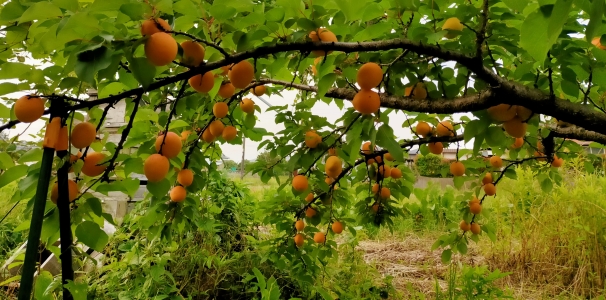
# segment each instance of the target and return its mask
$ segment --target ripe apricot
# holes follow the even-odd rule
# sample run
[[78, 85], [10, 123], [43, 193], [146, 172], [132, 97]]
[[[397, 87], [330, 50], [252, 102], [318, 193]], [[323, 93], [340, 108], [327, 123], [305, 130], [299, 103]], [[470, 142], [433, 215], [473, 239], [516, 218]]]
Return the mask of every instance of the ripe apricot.
[[343, 224], [341, 222], [337, 221], [335, 221], [332, 225], [332, 231], [336, 234], [338, 234], [342, 233], [343, 229]]
[[296, 246], [300, 248], [301, 247], [304, 245], [304, 236], [302, 234], [298, 233], [294, 236], [294, 241]]
[[508, 134], [513, 137], [517, 138], [521, 138], [525, 136], [527, 128], [527, 123], [524, 123], [520, 118], [516, 117], [504, 123], [503, 122], [503, 127]]
[[195, 90], [201, 93], [208, 93], [214, 86], [214, 77], [213, 73], [209, 71], [203, 74], [199, 74], [192, 77], [188, 80], [189, 85]]
[[326, 238], [325, 234], [321, 232], [318, 232], [314, 234], [314, 242], [321, 244], [325, 243], [326, 239]]
[[455, 176], [463, 176], [465, 173], [465, 167], [463, 163], [459, 161], [456, 161], [450, 164], [450, 172]]
[[371, 189], [373, 194], [374, 194], [378, 193], [379, 189], [379, 187], [380, 187], [378, 183], [375, 183], [372, 187]]
[[482, 207], [480, 203], [479, 202], [475, 202], [470, 204], [470, 211], [472, 214], [476, 214], [476, 215], [481, 213], [482, 209]]
[[317, 213], [316, 210], [311, 207], [308, 207], [306, 210], [306, 217], [309, 218], [313, 218], [316, 214]]
[[93, 177], [100, 175], [104, 172], [107, 166], [105, 165], [98, 165], [106, 158], [105, 154], [98, 152], [89, 152], [83, 160], [84, 162], [81, 171], [84, 175], [88, 176]]
[[504, 122], [508, 121], [512, 119], [516, 116], [517, 112], [517, 111], [516, 107], [508, 104], [500, 104], [495, 106], [494, 106], [487, 109], [488, 114], [490, 115], [492, 119], [498, 122]]
[[295, 224], [295, 227], [297, 231], [303, 231], [305, 227], [305, 222], [302, 220], [297, 220]]
[[479, 234], [481, 233], [481, 229], [480, 225], [476, 223], [472, 223], [470, 226], [470, 231], [474, 234]]
[[313, 76], [317, 76], [317, 64], [323, 60], [323, 57], [318, 57], [314, 59], [314, 62], [312, 66], [312, 73], [315, 75]]
[[173, 132], [169, 132], [166, 134], [166, 138], [164, 138], [164, 134], [157, 137], [155, 143], [155, 150], [162, 155], [169, 159], [176, 157], [181, 151], [182, 147], [182, 141], [180, 136]]
[[437, 136], [441, 137], [446, 136], [450, 136], [454, 134], [454, 128], [451, 122], [447, 120], [446, 120], [439, 123], [436, 129]]
[[[312, 31], [309, 35], [310, 39], [315, 42], [338, 42], [338, 40], [335, 34], [328, 30], [324, 28], [320, 28], [316, 31]], [[315, 50], [311, 52], [317, 57], [319, 57], [327, 55], [333, 52], [331, 51]]]
[[185, 142], [188, 138], [188, 137], [191, 133], [191, 131], [189, 130], [184, 130], [181, 134], [181, 138], [182, 142]]
[[[69, 160], [71, 165], [75, 164], [79, 158], [80, 159], [82, 157], [82, 153], [80, 152], [78, 152], [77, 155], [70, 154], [70, 160]], [[69, 172], [73, 172], [73, 167], [70, 167]]]
[[47, 124], [45, 135], [43, 141], [43, 147], [45, 148], [49, 148], [53, 149], [56, 147], [57, 141], [58, 141], [61, 129], [61, 118], [59, 117], [56, 117], [52, 118], [48, 125]]
[[563, 159], [558, 157], [555, 154], [552, 162], [552, 164], [551, 162], [552, 167], [558, 168], [562, 166], [564, 162], [564, 160]]
[[310, 193], [306, 196], [305, 201], [308, 202], [309, 202], [313, 201], [314, 197], [314, 194], [312, 193]]
[[385, 153], [384, 156], [385, 160], [390, 161], [394, 161], [394, 159], [392, 155], [388, 152], [389, 153]]
[[530, 119], [530, 118], [533, 114], [533, 112], [529, 109], [523, 106], [516, 106], [516, 111], [517, 115], [522, 121], [526, 121]]
[[376, 156], [374, 159], [374, 160], [377, 164], [381, 164], [383, 161], [382, 157], [380, 156]]
[[330, 177], [326, 177], [325, 179], [325, 183], [329, 185], [331, 185], [334, 181], [334, 179]]
[[244, 98], [240, 103], [240, 107], [243, 112], [248, 113], [253, 113], [255, 108], [254, 107], [254, 102], [252, 99], [248, 98]]
[[442, 154], [443, 150], [443, 146], [444, 147], [442, 142], [437, 142], [433, 143], [428, 143], [427, 145], [430, 152], [437, 155]]
[[374, 113], [380, 108], [380, 98], [379, 94], [371, 90], [360, 90], [354, 97], [352, 103], [355, 110], [362, 114], [366, 114], [366, 115]]
[[69, 148], [69, 140], [68, 127], [63, 125], [60, 129], [58, 138], [55, 147], [56, 151], [67, 151]]
[[378, 86], [381, 82], [383, 78], [383, 72], [380, 66], [375, 63], [370, 62], [365, 64], [360, 67], [357, 73], [356, 81], [362, 90], [369, 90]]
[[316, 132], [312, 130], [310, 130], [305, 133], [305, 143], [307, 147], [312, 149], [316, 148], [322, 141], [322, 138]]
[[386, 187], [382, 187], [381, 189], [380, 196], [381, 198], [386, 199], [390, 198], [391, 194], [389, 189]]
[[183, 56], [181, 62], [185, 65], [195, 67], [199, 66], [204, 60], [205, 50], [203, 46], [196, 42], [191, 40], [188, 40], [181, 43], [181, 47], [183, 50]]
[[515, 138], [515, 140], [512, 146], [513, 149], [518, 149], [522, 147], [524, 143], [524, 139], [522, 138]]
[[[72, 180], [68, 179], [68, 196], [69, 202], [72, 202], [78, 197], [79, 193], [79, 189], [77, 183], [76, 183]], [[59, 183], [55, 182], [51, 189], [51, 201], [55, 204], [57, 204], [57, 202], [59, 195], [59, 189], [58, 184]]]
[[261, 96], [265, 94], [266, 93], [266, 89], [265, 85], [262, 85], [254, 87], [253, 92], [254, 95], [257, 96]]
[[484, 185], [490, 183], [494, 182], [493, 181], [492, 174], [490, 173], [486, 173], [482, 180], [482, 184]]
[[534, 154], [535, 157], [540, 157], [542, 158], [537, 158], [538, 161], [544, 161], [547, 159], [543, 156], [545, 156], [545, 154], [541, 152], [537, 151], [535, 151]]
[[155, 19], [157, 20], [151, 19], [145, 20], [141, 25], [141, 34], [144, 36], [152, 35], [159, 32], [166, 31], [171, 31], [171, 28], [167, 21], [164, 20], [160, 18]]
[[294, 177], [292, 183], [293, 188], [298, 192], [302, 192], [308, 189], [308, 178], [303, 175], [298, 175]]
[[13, 106], [15, 115], [17, 119], [21, 122], [26, 123], [31, 123], [39, 119], [44, 113], [45, 107], [45, 103], [44, 99], [38, 96], [27, 95], [21, 97], [15, 102]]
[[87, 122], [83, 122], [78, 124], [72, 128], [71, 137], [71, 143], [75, 148], [80, 149], [85, 148], [91, 145], [95, 141], [96, 137], [96, 127], [91, 123]]
[[330, 156], [334, 156], [338, 155], [336, 153], [336, 149], [334, 148], [329, 148], [328, 151], [328, 155]]
[[384, 178], [389, 178], [391, 174], [391, 169], [390, 167], [385, 165], [380, 165], [378, 169], [378, 173]]
[[342, 169], [342, 163], [340, 159], [336, 156], [331, 156], [326, 160], [325, 169], [326, 173], [329, 177], [333, 178], [337, 178], [341, 173]]
[[492, 183], [488, 183], [483, 186], [483, 187], [485, 194], [489, 196], [492, 196], [496, 194], [496, 186]]
[[362, 152], [365, 154], [370, 154], [374, 152], [374, 149], [371, 150], [371, 142], [365, 142], [364, 144], [363, 142], [361, 149], [362, 147]]
[[249, 62], [244, 60], [232, 66], [228, 74], [231, 83], [235, 88], [243, 89], [248, 86], [255, 77], [254, 70], [254, 66]]
[[237, 135], [237, 129], [233, 126], [229, 125], [224, 128], [222, 135], [223, 139], [228, 142], [234, 139]]
[[174, 187], [173, 187], [170, 192], [169, 195], [172, 202], [178, 202], [176, 203], [182, 202], [185, 200], [186, 196], [186, 191], [184, 187], [179, 185], [178, 185]]
[[406, 87], [404, 92], [405, 96], [412, 97], [415, 99], [422, 100], [427, 98], [428, 93], [424, 83], [420, 82], [419, 82], [414, 85], [414, 89], [413, 90], [413, 86]]
[[471, 226], [464, 220], [461, 220], [460, 225], [459, 223], [459, 228], [464, 231], [469, 231]]
[[209, 129], [211, 134], [216, 137], [221, 136], [225, 127], [223, 123], [219, 120], [214, 120], [216, 121], [211, 122], [208, 129]]
[[233, 96], [235, 92], [235, 87], [230, 83], [224, 83], [226, 84], [222, 84], [218, 92], [218, 95], [223, 98], [229, 98]]
[[215, 136], [213, 135], [212, 134], [208, 128], [203, 132], [202, 137], [202, 138], [205, 142], [210, 143], [211, 143], [215, 140]]
[[494, 155], [490, 157], [490, 160], [489, 160], [492, 167], [495, 168], [499, 169], [500, 168], [503, 166], [503, 162], [501, 158], [498, 156]]
[[447, 39], [452, 39], [459, 35], [462, 30], [463, 30], [464, 26], [460, 21], [459, 19], [455, 17], [450, 17], [452, 18], [447, 19], [443, 25], [441, 30], [448, 30], [448, 33], [444, 34]]
[[402, 171], [399, 169], [395, 167], [391, 169], [391, 173], [390, 174], [391, 178], [396, 179], [398, 179], [402, 177]]
[[372, 205], [371, 210], [375, 213], [377, 213], [378, 212], [380, 207], [378, 203], [376, 203]]
[[164, 179], [168, 173], [170, 166], [169, 161], [166, 157], [159, 154], [152, 154], [145, 160], [144, 165], [144, 173], [147, 178], [148, 182], [158, 182]]
[[601, 37], [602, 36], [597, 36], [592, 39], [592, 44], [596, 46], [597, 47], [602, 50], [606, 50], [606, 46], [602, 45], [600, 41]]
[[172, 62], [176, 58], [178, 51], [178, 47], [176, 42], [172, 36], [166, 33], [162, 32], [157, 32], [150, 36], [146, 42], [144, 48], [146, 57], [150, 63], [156, 66], [164, 66]]
[[189, 169], [184, 169], [180, 171], [179, 172], [177, 176], [177, 182], [181, 185], [185, 187], [186, 187], [190, 186], [193, 182], [194, 178], [194, 176], [193, 172]]
[[431, 135], [432, 131], [431, 127], [430, 126], [427, 122], [420, 121], [417, 125], [415, 131], [417, 134], [423, 137], [427, 137]]

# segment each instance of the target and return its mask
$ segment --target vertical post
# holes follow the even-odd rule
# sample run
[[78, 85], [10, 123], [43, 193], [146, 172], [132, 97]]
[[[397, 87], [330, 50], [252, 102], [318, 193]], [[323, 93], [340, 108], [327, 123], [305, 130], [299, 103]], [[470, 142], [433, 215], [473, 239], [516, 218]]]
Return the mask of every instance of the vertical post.
[[63, 295], [63, 300], [72, 300], [73, 298], [66, 286], [69, 280], [74, 281], [74, 276], [72, 250], [73, 241], [72, 236], [70, 216], [69, 198], [68, 175], [69, 169], [71, 164], [68, 155], [68, 150], [63, 151], [58, 151], [56, 155], [62, 159], [66, 157], [68, 158], [58, 171], [57, 175], [58, 179], [58, 196], [57, 205], [59, 213], [59, 219], [61, 250], [60, 256], [62, 273]]
[[245, 141], [246, 139], [243, 135], [242, 144], [243, 148], [242, 149], [241, 169], [240, 171], [241, 173], [241, 179], [243, 179], [245, 172]]
[[[26, 249], [22, 272], [18, 297], [19, 300], [30, 300], [36, 266], [39, 256], [38, 251], [45, 207], [52, 167], [52, 163], [55, 149], [44, 147], [43, 153], [34, 201], [28, 239]], [[51, 110], [53, 109], [54, 103], [51, 103]]]

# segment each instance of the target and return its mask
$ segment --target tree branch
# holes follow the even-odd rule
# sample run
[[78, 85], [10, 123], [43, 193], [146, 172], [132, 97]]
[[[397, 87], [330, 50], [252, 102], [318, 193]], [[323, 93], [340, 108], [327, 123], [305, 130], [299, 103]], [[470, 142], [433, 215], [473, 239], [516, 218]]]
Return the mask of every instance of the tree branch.
[[606, 135], [598, 133], [594, 131], [590, 131], [577, 126], [563, 127], [549, 126], [551, 127], [547, 127], [554, 135], [554, 137], [582, 140], [583, 141], [594, 141], [606, 145]]

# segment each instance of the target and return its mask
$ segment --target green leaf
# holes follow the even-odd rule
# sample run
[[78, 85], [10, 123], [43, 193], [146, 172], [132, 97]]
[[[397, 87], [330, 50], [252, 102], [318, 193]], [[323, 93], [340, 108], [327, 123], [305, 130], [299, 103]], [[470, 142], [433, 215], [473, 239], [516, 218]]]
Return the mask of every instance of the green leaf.
[[336, 73], [331, 73], [326, 75], [321, 78], [318, 84], [318, 91], [317, 96], [320, 97], [324, 97], [327, 91], [331, 88], [335, 81], [337, 77]]
[[18, 161], [18, 163], [22, 164], [28, 162], [36, 161], [41, 161], [42, 157], [42, 152], [43, 152], [41, 148], [32, 148], [21, 156]]
[[173, 130], [173, 129], [186, 127], [190, 126], [190, 124], [183, 120], [174, 120], [170, 123], [169, 128], [169, 130]]
[[214, 2], [209, 11], [212, 16], [218, 21], [220, 22], [224, 22], [229, 20], [234, 17], [237, 12], [236, 8], [235, 8], [231, 5], [227, 6], [226, 4], [221, 1], [218, 1]]
[[151, 12], [151, 10], [150, 5], [149, 5], [145, 3], [142, 2], [138, 3], [129, 3], [123, 4], [120, 8], [120, 12], [121, 12], [130, 17], [132, 20], [137, 21], [143, 19], [145, 14]]
[[551, 178], [550, 178], [547, 176], [543, 177], [545, 178], [540, 179], [540, 185], [543, 192], [548, 193], [552, 191], [553, 185]]
[[97, 223], [90, 221], [84, 221], [78, 225], [75, 231], [75, 236], [77, 237], [78, 241], [83, 243], [87, 246], [99, 252], [103, 252], [104, 247], [107, 245], [109, 238], [107, 234], [101, 229]]
[[590, 42], [596, 33], [596, 30], [602, 26], [602, 18], [604, 7], [604, 1], [594, 0], [592, 3], [591, 11], [588, 12], [590, 16], [590, 20], [586, 28], [585, 33], [585, 37], [588, 42]]
[[140, 180], [137, 178], [125, 178], [120, 182], [122, 186], [126, 190], [128, 195], [131, 197], [133, 197], [135, 193], [136, 193], [140, 186]]
[[590, 161], [585, 161], [584, 164], [585, 169], [587, 173], [594, 173], [595, 171], [594, 167]]
[[60, 8], [50, 2], [45, 1], [41, 1], [34, 4], [27, 9], [23, 14], [19, 20], [19, 23], [23, 23], [35, 20], [40, 21], [61, 16], [63, 15]]
[[150, 64], [146, 58], [133, 58], [129, 60], [130, 64], [130, 68], [134, 76], [137, 80], [143, 87], [145, 90], [153, 82], [156, 74], [156, 67]]
[[57, 5], [58, 7], [63, 8], [70, 11], [75, 12], [79, 9], [78, 0], [53, 0], [53, 4]]
[[5, 152], [1, 152], [0, 155], [0, 170], [5, 170], [10, 168], [14, 166], [14, 163], [12, 158], [9, 154]]
[[37, 300], [51, 300], [54, 298], [52, 293], [47, 293], [47, 289], [53, 282], [53, 277], [51, 273], [45, 270], [43, 270], [36, 278], [34, 290], [34, 298]]
[[11, 93], [16, 92], [21, 90], [18, 84], [6, 82], [2, 82], [4, 83], [0, 83], [0, 95], [10, 94]]
[[529, 0], [502, 0], [507, 6], [514, 10], [519, 11], [517, 12], [522, 12], [529, 2], [527, 1]]
[[268, 21], [281, 23], [283, 20], [285, 16], [285, 11], [283, 8], [279, 7], [275, 7], [265, 13], [265, 19]]
[[453, 181], [456, 188], [459, 189], [464, 185], [465, 181], [465, 177], [461, 176], [458, 176], [453, 178]]
[[116, 95], [124, 91], [128, 90], [128, 87], [123, 84], [124, 83], [118, 82], [112, 82], [102, 87], [104, 88], [100, 88], [98, 92], [98, 96], [99, 98], [103, 98], [108, 97], [112, 95]]
[[3, 6], [1, 11], [0, 14], [0, 21], [15, 21], [21, 17], [25, 11], [26, 7], [21, 5], [18, 1], [10, 1]]
[[494, 147], [498, 147], [503, 145], [503, 142], [507, 141], [506, 137], [504, 133], [504, 132], [500, 126], [492, 126], [494, 127], [489, 127], [486, 133], [485, 138], [485, 139], [489, 146]]
[[549, 50], [556, 41], [566, 20], [572, 4], [572, 0], [558, 0], [556, 4], [552, 6], [548, 5], [542, 6], [540, 10], [532, 13], [525, 19], [520, 32], [520, 46], [525, 50], [538, 62], [543, 64]]
[[26, 165], [18, 165], [13, 167], [12, 167], [4, 172], [0, 177], [0, 188], [1, 188], [14, 181], [26, 175], [27, 174], [28, 166]]
[[467, 241], [466, 240], [462, 238], [458, 243], [457, 246], [457, 250], [462, 254], [467, 254], [468, 249], [467, 245]]
[[321, 287], [317, 286], [316, 289], [316, 291], [324, 298], [322, 299], [329, 300], [334, 300], [334, 299], [329, 292]]
[[404, 153], [402, 149], [393, 136], [393, 131], [391, 127], [385, 124], [378, 128], [376, 141], [377, 145], [384, 148], [388, 150], [395, 160], [400, 162], [404, 162]]
[[153, 195], [156, 197], [161, 198], [166, 196], [170, 189], [171, 185], [167, 178], [162, 180], [162, 181], [154, 183], [148, 181], [146, 186], [148, 191]]
[[94, 77], [98, 71], [107, 68], [111, 63], [112, 51], [105, 46], [101, 44], [90, 47], [85, 50], [80, 52], [77, 56], [77, 60], [74, 69], [76, 74], [81, 80], [94, 85], [95, 83]]
[[452, 252], [452, 250], [450, 249], [444, 249], [441, 255], [441, 260], [443, 264], [449, 264], [451, 260]]
[[68, 289], [72, 296], [74, 300], [87, 300], [87, 297], [88, 285], [86, 281], [79, 282], [77, 283], [71, 280], [68, 280], [68, 283], [64, 286]]

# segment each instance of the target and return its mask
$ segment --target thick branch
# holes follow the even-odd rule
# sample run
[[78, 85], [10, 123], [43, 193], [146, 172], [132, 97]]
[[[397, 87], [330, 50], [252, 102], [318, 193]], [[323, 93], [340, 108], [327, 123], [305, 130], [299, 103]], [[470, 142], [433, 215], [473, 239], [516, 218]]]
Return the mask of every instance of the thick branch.
[[594, 141], [606, 145], [606, 135], [591, 131], [576, 126], [564, 127], [560, 127], [552, 126], [547, 128], [553, 133], [555, 137], [563, 138], [574, 139], [585, 141]]

